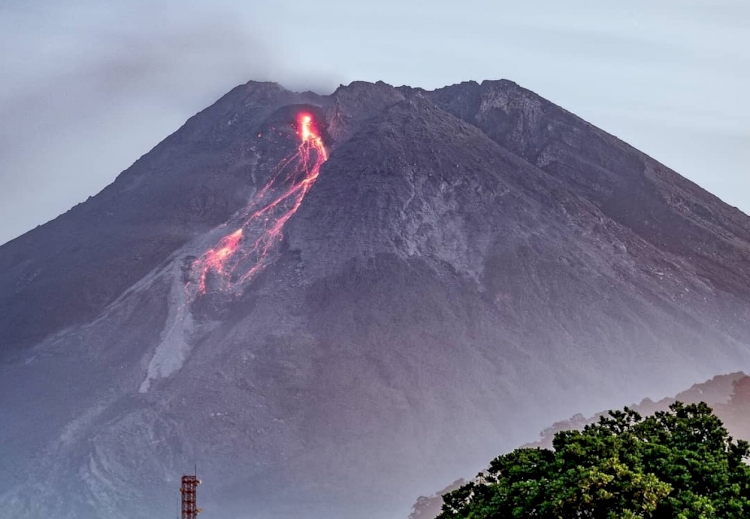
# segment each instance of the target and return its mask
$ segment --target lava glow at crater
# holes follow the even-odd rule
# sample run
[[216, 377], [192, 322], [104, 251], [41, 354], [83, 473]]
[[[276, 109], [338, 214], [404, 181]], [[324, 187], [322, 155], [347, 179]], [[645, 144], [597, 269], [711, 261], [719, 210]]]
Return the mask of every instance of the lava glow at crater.
[[239, 217], [226, 225], [236, 229], [221, 239], [193, 262], [191, 281], [187, 289], [196, 296], [212, 291], [237, 293], [272, 261], [278, 245], [283, 237], [282, 231], [285, 224], [297, 211], [306, 195], [317, 180], [321, 167], [328, 157], [323, 141], [310, 113], [304, 112], [297, 116], [297, 133], [301, 141], [295, 153], [283, 160], [278, 166], [273, 176], [263, 188], [259, 190]]

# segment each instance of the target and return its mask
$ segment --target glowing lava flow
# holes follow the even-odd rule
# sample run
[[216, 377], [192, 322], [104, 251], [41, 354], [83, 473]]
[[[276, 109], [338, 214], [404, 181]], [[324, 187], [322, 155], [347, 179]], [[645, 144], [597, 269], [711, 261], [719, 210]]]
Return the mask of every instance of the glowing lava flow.
[[301, 141], [295, 153], [281, 162], [272, 178], [254, 197], [248, 207], [235, 222], [229, 223], [235, 230], [223, 238], [193, 263], [193, 277], [197, 284], [197, 295], [205, 294], [209, 290], [236, 293], [271, 261], [271, 253], [283, 237], [282, 230], [287, 221], [296, 213], [306, 195], [317, 179], [322, 165], [328, 158], [326, 149], [309, 113], [300, 113], [297, 120], [298, 132]]

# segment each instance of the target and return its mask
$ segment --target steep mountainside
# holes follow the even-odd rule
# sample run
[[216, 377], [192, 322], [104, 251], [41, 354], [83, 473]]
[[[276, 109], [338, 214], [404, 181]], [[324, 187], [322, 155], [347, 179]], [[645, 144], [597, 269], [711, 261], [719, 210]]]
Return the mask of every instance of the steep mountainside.
[[747, 217], [739, 210], [722, 203], [714, 196], [631, 147], [527, 90], [507, 81], [458, 84], [426, 94], [440, 106], [479, 127], [493, 140], [545, 171], [566, 182], [566, 186], [589, 199], [608, 217], [627, 227], [655, 246], [690, 260], [698, 275], [728, 292], [747, 298], [750, 275], [747, 266], [750, 251], [747, 246], [750, 235], [747, 225]]
[[209, 517], [405, 517], [415, 495], [427, 493], [459, 474], [477, 472], [490, 457], [526, 441], [552, 419], [613, 407], [650, 395], [672, 394], [693, 381], [750, 366], [750, 219], [645, 155], [511, 82], [457, 84], [434, 92], [357, 82], [324, 96], [288, 92], [277, 85], [251, 82], [233, 90], [135, 163], [102, 192], [63, 215], [0, 248], [0, 453], [7, 469], [0, 474], [0, 517], [141, 518], [172, 514], [180, 475], [197, 462], [204, 481], [199, 498]]
[[[269, 130], [274, 124], [288, 124], [291, 105], [310, 101], [320, 103], [321, 97], [311, 94], [294, 94], [274, 84], [255, 84], [234, 89], [215, 104], [192, 118], [180, 129], [135, 163], [103, 191], [54, 220], [4, 245], [0, 257], [0, 311], [4, 317], [0, 322], [0, 358], [6, 357], [63, 328], [91, 320], [126, 290], [188, 241], [225, 221], [246, 204], [255, 184], [254, 170], [273, 167], [289, 150], [290, 143]], [[264, 129], [268, 136], [263, 140], [255, 136]]]

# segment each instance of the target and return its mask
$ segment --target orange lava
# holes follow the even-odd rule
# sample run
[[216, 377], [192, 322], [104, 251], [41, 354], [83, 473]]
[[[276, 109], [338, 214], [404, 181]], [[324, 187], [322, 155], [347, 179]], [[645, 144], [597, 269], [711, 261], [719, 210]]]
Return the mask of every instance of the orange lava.
[[270, 180], [255, 196], [238, 220], [227, 225], [237, 228], [231, 233], [225, 236], [192, 264], [193, 280], [197, 279], [197, 295], [202, 295], [210, 291], [237, 293], [272, 261], [276, 247], [283, 238], [282, 230], [287, 221], [296, 213], [306, 195], [317, 180], [321, 167], [328, 157], [324, 144], [311, 114], [304, 112], [297, 116], [297, 132], [301, 141], [295, 153], [283, 160]]

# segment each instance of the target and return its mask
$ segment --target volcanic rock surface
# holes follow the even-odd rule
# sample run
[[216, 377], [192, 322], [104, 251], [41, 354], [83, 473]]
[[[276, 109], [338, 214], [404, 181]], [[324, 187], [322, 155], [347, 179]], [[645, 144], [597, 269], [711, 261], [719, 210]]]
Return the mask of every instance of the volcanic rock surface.
[[[415, 497], [477, 472], [495, 455], [526, 442], [553, 420], [668, 394], [720, 373], [750, 370], [750, 218], [649, 157], [555, 105], [509, 81], [468, 82], [434, 91], [355, 82], [327, 96], [290, 92], [275, 84], [250, 82], [229, 92], [136, 162], [103, 191], [54, 220], [0, 248], [0, 518], [141, 518], [174, 515], [180, 476], [198, 463], [202, 517], [405, 518]], [[318, 178], [284, 228], [270, 264], [236, 292], [190, 292], [195, 261], [216, 244], [300, 143], [294, 122], [301, 111], [313, 115], [329, 153]]]

